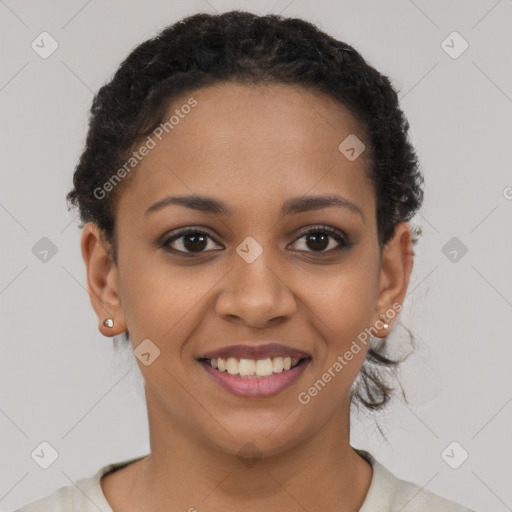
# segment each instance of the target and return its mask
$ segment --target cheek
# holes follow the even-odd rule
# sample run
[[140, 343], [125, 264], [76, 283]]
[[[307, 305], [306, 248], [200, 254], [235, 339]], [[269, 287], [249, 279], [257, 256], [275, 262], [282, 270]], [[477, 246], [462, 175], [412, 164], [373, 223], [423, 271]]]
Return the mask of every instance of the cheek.
[[355, 261], [346, 264], [322, 279], [322, 291], [310, 296], [310, 306], [322, 322], [318, 322], [325, 325], [324, 333], [330, 349], [343, 350], [346, 344], [356, 337], [361, 332], [370, 325], [373, 320], [375, 306], [378, 294], [378, 269], [360, 258], [354, 258]]
[[149, 264], [150, 258], [133, 255], [123, 261], [123, 266], [120, 270], [121, 298], [122, 307], [134, 347], [144, 339], [149, 338], [163, 351], [175, 351], [180, 349], [182, 341], [189, 336], [194, 327], [204, 320], [204, 301], [217, 280], [213, 274], [200, 270], [198, 266], [193, 269], [185, 269], [153, 261]]
[[375, 300], [374, 288], [362, 274], [357, 271], [355, 267], [351, 267], [351, 272], [340, 272], [336, 278], [331, 278], [325, 293], [318, 295], [312, 305], [312, 313], [311, 318], [315, 325], [315, 330], [318, 334], [318, 341], [315, 347], [315, 358], [306, 370], [306, 378], [307, 386], [300, 390], [297, 401], [313, 412], [311, 421], [320, 423], [335, 410], [346, 402], [350, 388], [358, 375], [365, 360], [369, 345], [369, 339], [364, 330], [371, 325]]
[[366, 288], [362, 283], [349, 283], [344, 280], [340, 280], [343, 282], [333, 284], [333, 286], [339, 285], [337, 294], [329, 298], [328, 302], [319, 305], [319, 313], [323, 316], [328, 327], [326, 336], [329, 353], [334, 351], [338, 353], [344, 351], [351, 341], [356, 338], [365, 328], [369, 326], [372, 320], [372, 314], [374, 302], [374, 296], [370, 289]]

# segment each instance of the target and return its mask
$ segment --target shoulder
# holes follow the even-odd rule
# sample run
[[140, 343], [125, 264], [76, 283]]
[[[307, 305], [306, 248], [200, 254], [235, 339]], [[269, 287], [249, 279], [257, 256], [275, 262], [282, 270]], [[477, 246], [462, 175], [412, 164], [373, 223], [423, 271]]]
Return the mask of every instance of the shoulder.
[[475, 512], [464, 506], [433, 493], [414, 483], [398, 478], [381, 464], [369, 453], [361, 450], [356, 451], [370, 462], [373, 468], [373, 475], [371, 484], [360, 512], [374, 512], [378, 510], [390, 512]]
[[74, 504], [74, 490], [72, 486], [66, 486], [58, 489], [50, 495], [28, 504], [13, 512], [43, 512], [44, 510], [50, 512], [63, 512], [66, 510], [73, 510]]
[[443, 512], [473, 512], [469, 508], [440, 496], [429, 491], [416, 484], [406, 481], [397, 479], [398, 481], [396, 496], [393, 510], [402, 510], [402, 512], [430, 512], [434, 511]]
[[103, 493], [100, 483], [100, 480], [103, 475], [121, 468], [143, 457], [137, 457], [120, 462], [112, 463], [101, 468], [92, 476], [80, 479], [74, 485], [64, 486], [58, 489], [51, 494], [47, 496], [32, 502], [13, 512], [113, 512]]
[[105, 466], [93, 476], [88, 478], [83, 478], [77, 481], [75, 485], [64, 486], [58, 489], [51, 494], [28, 504], [14, 512], [67, 512], [71, 511], [78, 512], [113, 512], [103, 495], [99, 481], [102, 473], [108, 471], [109, 466]]

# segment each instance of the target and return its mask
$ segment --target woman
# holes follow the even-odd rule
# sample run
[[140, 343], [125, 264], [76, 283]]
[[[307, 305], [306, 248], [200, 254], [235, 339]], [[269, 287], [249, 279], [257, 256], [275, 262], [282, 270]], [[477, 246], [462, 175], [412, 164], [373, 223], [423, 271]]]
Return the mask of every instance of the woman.
[[104, 466], [94, 475], [21, 509], [25, 512], [60, 510], [117, 512], [167, 510], [216, 510], [457, 511], [470, 510], [392, 475], [368, 452], [351, 448], [349, 427], [351, 404], [379, 410], [389, 401], [391, 390], [385, 376], [399, 364], [386, 353], [386, 339], [395, 324], [406, 294], [413, 263], [415, 235], [408, 223], [423, 202], [422, 181], [415, 152], [408, 140], [408, 126], [389, 79], [374, 70], [351, 46], [336, 40], [302, 20], [234, 11], [215, 16], [198, 13], [173, 25], [135, 49], [94, 99], [86, 145], [74, 175], [74, 188], [67, 197], [79, 209], [83, 228], [81, 244], [91, 299], [103, 335], [112, 337], [124, 333], [133, 350], [144, 379], [150, 431], [151, 454]]

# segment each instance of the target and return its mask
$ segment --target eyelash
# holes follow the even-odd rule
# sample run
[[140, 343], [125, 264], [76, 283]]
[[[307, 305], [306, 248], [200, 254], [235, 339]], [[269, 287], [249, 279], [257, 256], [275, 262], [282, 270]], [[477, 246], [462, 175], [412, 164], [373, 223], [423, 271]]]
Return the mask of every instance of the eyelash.
[[[337, 253], [345, 249], [351, 248], [354, 244], [339, 230], [326, 226], [319, 225], [310, 227], [302, 231], [297, 239], [293, 243], [301, 239], [310, 234], [326, 234], [333, 238], [339, 245], [334, 249], [319, 251], [298, 251], [303, 252], [317, 254], [319, 255]], [[173, 253], [182, 255], [191, 256], [205, 253], [209, 251], [194, 252], [177, 250], [170, 247], [170, 244], [175, 241], [188, 235], [197, 235], [195, 234], [205, 235], [216, 243], [215, 239], [207, 232], [196, 228], [185, 228], [179, 231], [172, 236], [164, 240], [158, 244], [160, 248], [163, 248]]]

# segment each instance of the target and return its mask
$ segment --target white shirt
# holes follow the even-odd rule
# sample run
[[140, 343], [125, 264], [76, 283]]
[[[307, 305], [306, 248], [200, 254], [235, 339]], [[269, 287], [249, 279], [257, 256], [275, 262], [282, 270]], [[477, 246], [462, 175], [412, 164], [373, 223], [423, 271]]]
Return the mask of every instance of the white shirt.
[[[363, 504], [359, 512], [475, 512], [470, 509], [432, 493], [413, 483], [399, 479], [390, 472], [382, 465], [368, 452], [357, 449], [356, 451], [367, 460], [373, 466], [373, 474], [370, 486]], [[94, 476], [78, 480], [76, 486], [63, 486], [50, 495], [27, 505], [14, 512], [114, 512], [105, 497], [101, 488], [100, 479], [104, 474], [123, 467], [144, 457], [143, 456], [107, 465], [98, 470]]]

